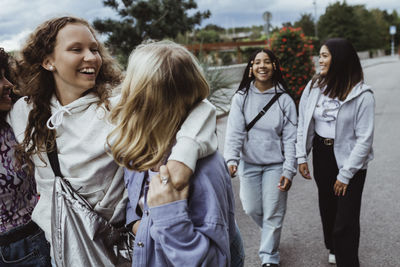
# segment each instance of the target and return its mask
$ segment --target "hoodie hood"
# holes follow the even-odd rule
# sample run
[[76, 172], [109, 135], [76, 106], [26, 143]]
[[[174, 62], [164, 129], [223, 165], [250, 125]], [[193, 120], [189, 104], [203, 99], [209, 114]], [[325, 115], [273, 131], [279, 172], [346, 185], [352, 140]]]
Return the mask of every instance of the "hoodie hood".
[[[254, 85], [254, 80], [252, 83], [251, 81], [250, 90], [257, 94], [275, 94], [275, 86], [273, 86], [270, 88], [262, 92]], [[276, 92], [279, 93], [284, 93], [285, 91], [281, 89], [282, 85], [278, 85], [280, 86], [276, 86]]]
[[52, 112], [53, 113], [59, 109], [60, 109], [60, 106], [65, 109], [72, 113], [77, 113], [85, 109], [93, 103], [99, 101], [99, 97], [94, 93], [91, 92], [86, 95], [81, 97], [70, 103], [64, 106], [61, 106], [61, 104], [58, 100], [55, 94], [53, 96], [50, 101], [50, 105]]
[[46, 124], [49, 129], [56, 129], [62, 124], [64, 116], [66, 116], [81, 112], [85, 110], [92, 104], [99, 101], [99, 97], [93, 93], [89, 93], [84, 96], [79, 98], [72, 102], [64, 106], [61, 105], [57, 98], [55, 94], [53, 96], [50, 101], [50, 104], [52, 115], [48, 120]]
[[347, 97], [344, 102], [345, 102], [349, 101], [357, 97], [363, 93], [369, 91], [372, 93], [373, 93], [372, 88], [368, 85], [367, 85], [362, 81], [361, 81], [353, 87], [353, 88]]

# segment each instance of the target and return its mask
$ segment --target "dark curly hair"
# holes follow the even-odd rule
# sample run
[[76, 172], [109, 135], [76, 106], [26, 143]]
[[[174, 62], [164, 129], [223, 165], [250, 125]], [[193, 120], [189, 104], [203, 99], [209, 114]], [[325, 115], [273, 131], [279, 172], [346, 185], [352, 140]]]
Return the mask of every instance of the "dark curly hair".
[[55, 83], [52, 72], [48, 71], [42, 67], [42, 63], [47, 56], [53, 53], [58, 32], [68, 24], [81, 24], [87, 27], [91, 32], [98, 43], [99, 53], [102, 59], [102, 65], [97, 76], [95, 86], [84, 93], [92, 92], [98, 95], [99, 99], [98, 105], [104, 104], [107, 109], [109, 109], [109, 99], [112, 89], [116, 87], [121, 81], [122, 77], [121, 70], [116, 62], [110, 55], [102, 43], [97, 40], [95, 31], [86, 20], [74, 17], [65, 16], [52, 19], [46, 21], [37, 27], [35, 31], [31, 34], [21, 52], [21, 58], [18, 72], [22, 82], [23, 86], [21, 90], [21, 94], [27, 97], [26, 101], [33, 106], [29, 114], [28, 121], [23, 142], [17, 147], [17, 158], [25, 160], [33, 171], [33, 163], [29, 160], [33, 154], [37, 154], [44, 163], [44, 160], [39, 153], [54, 150], [56, 132], [45, 127], [47, 121], [51, 115], [50, 102], [51, 98], [55, 91]]
[[[16, 62], [13, 57], [8, 54], [4, 49], [0, 47], [0, 70], [4, 70], [4, 77], [11, 82], [11, 83], [15, 85], [16, 81], [15, 72], [15, 67]], [[4, 127], [4, 126], [8, 125], [5, 120], [6, 114], [7, 116], [8, 111], [0, 111], [0, 128]], [[12, 104], [16, 102], [20, 96], [18, 95], [14, 92], [15, 88], [15, 86], [13, 88], [10, 93], [10, 96], [12, 100]]]

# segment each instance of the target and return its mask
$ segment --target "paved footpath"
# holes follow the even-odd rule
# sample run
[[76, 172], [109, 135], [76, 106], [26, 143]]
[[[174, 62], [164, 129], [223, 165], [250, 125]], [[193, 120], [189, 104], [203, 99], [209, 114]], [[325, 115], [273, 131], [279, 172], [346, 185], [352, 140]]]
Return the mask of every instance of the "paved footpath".
[[[376, 104], [376, 113], [374, 147], [375, 158], [369, 165], [363, 196], [361, 215], [361, 236], [359, 253], [360, 257], [361, 267], [400, 267], [400, 121], [400, 59], [396, 58], [385, 57], [381, 58], [362, 61], [366, 83], [372, 86], [375, 94]], [[318, 208], [317, 191], [315, 181], [308, 181], [297, 175], [294, 179], [292, 187], [289, 193], [287, 213], [284, 224], [280, 247], [281, 253], [281, 267], [307, 267], [332, 266], [327, 263], [327, 252], [324, 248], [321, 225]], [[236, 219], [243, 236], [246, 254], [245, 267], [262, 266], [258, 256], [258, 249], [260, 238], [260, 230], [252, 220], [243, 212], [238, 193], [239, 187], [239, 178], [232, 179], [234, 185], [236, 202]], [[217, 128], [220, 148], [222, 152], [227, 116], [221, 116], [217, 122]]]

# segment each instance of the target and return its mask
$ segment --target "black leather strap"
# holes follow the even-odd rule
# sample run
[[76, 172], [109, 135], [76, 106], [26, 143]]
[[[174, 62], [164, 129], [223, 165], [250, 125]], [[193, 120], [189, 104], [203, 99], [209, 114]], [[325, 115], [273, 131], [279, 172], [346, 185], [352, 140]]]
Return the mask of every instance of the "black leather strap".
[[51, 152], [47, 152], [48, 157], [50, 162], [50, 164], [55, 175], [60, 177], [63, 178], [63, 175], [61, 174], [60, 167], [57, 150], [57, 146], [56, 143], [54, 148]]
[[255, 124], [268, 110], [273, 104], [282, 94], [283, 93], [278, 93], [273, 96], [273, 97], [264, 107], [256, 117], [245, 127], [246, 131], [249, 131]]

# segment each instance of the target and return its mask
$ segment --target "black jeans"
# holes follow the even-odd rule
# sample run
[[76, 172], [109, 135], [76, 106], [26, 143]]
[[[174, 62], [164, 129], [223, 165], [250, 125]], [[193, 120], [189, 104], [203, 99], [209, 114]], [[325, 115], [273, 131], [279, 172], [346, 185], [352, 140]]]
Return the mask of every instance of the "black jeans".
[[360, 214], [362, 193], [366, 175], [366, 170], [359, 170], [350, 181], [345, 196], [335, 196], [333, 188], [338, 174], [338, 168], [334, 154], [333, 145], [327, 146], [316, 137], [313, 142], [313, 164], [315, 180], [318, 188], [320, 213], [321, 217], [326, 248], [336, 255], [337, 267], [359, 267], [358, 253], [360, 233]]

